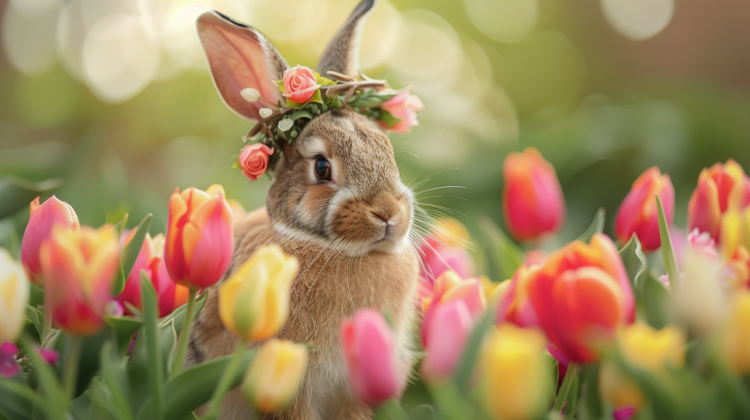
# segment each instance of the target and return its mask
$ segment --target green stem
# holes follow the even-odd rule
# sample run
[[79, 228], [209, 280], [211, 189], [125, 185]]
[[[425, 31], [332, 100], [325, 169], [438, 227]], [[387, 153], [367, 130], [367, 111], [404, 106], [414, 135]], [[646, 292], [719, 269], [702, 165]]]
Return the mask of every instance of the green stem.
[[244, 352], [247, 346], [247, 341], [240, 339], [231, 359], [224, 371], [216, 389], [209, 404], [205, 415], [201, 416], [201, 420], [213, 420], [218, 417], [221, 404], [230, 388], [231, 380], [243, 358]]
[[178, 345], [173, 362], [171, 376], [174, 377], [181, 371], [184, 358], [190, 338], [190, 334], [194, 317], [195, 303], [198, 290], [190, 288], [187, 306], [185, 314], [184, 324]]
[[63, 369], [63, 380], [64, 388], [69, 399], [72, 400], [75, 398], [80, 357], [83, 339], [72, 335], [69, 335], [67, 339], [66, 346], [65, 359]]
[[45, 307], [45, 314], [43, 328], [43, 333], [41, 339], [41, 343], [43, 348], [47, 349], [49, 337], [52, 331], [52, 314], [47, 312]]
[[561, 413], [564, 404], [570, 391], [571, 385], [576, 374], [577, 367], [578, 367], [577, 363], [570, 362], [567, 367], [566, 373], [555, 402], [553, 410], [554, 413]]

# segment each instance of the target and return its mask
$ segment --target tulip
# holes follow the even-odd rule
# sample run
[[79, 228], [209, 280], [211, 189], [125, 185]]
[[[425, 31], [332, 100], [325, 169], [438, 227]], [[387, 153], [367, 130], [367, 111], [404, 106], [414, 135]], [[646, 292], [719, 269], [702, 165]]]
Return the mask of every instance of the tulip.
[[233, 250], [233, 237], [232, 228], [233, 222], [232, 211], [225, 199], [223, 188], [218, 185], [213, 185], [206, 192], [193, 188], [189, 188], [181, 192], [175, 190], [170, 199], [165, 257], [167, 268], [173, 281], [195, 289], [201, 289], [211, 286], [220, 280], [229, 265]]
[[506, 156], [503, 167], [504, 185], [502, 199], [502, 205], [505, 221], [511, 235], [517, 239], [523, 241], [536, 240], [547, 234], [557, 231], [563, 223], [565, 218], [565, 205], [563, 193], [554, 169], [550, 163], [545, 161], [536, 148], [526, 148], [523, 153], [512, 152]]
[[510, 322], [522, 327], [539, 325], [539, 320], [529, 299], [528, 286], [531, 272], [539, 268], [541, 264], [530, 264], [524, 263], [515, 272], [512, 280], [505, 282], [509, 284], [506, 287], [500, 298], [496, 314], [495, 324], [499, 325], [505, 322]]
[[453, 271], [446, 271], [437, 278], [435, 282], [435, 288], [432, 296], [425, 298], [422, 303], [423, 304], [424, 316], [422, 328], [422, 341], [424, 346], [428, 347], [429, 343], [428, 332], [431, 328], [431, 323], [439, 306], [453, 300], [460, 300], [464, 302], [472, 318], [475, 319], [483, 313], [486, 307], [486, 299], [484, 291], [484, 287], [480, 279], [474, 278], [463, 280]]
[[75, 231], [79, 230], [79, 222], [76, 214], [72, 207], [64, 201], [60, 201], [54, 195], [40, 206], [38, 197], [33, 200], [30, 205], [30, 217], [23, 238], [21, 249], [21, 260], [28, 279], [37, 286], [44, 287], [45, 282], [41, 272], [42, 271], [39, 259], [39, 250], [41, 245], [50, 234], [54, 226], [59, 224]]
[[696, 228], [703, 232], [708, 232], [714, 240], [720, 241], [720, 228], [722, 215], [731, 207], [738, 210], [745, 209], [750, 203], [750, 180], [744, 172], [743, 168], [731, 159], [724, 164], [716, 163], [711, 168], [702, 170], [699, 177], [698, 184], [690, 199], [688, 207], [688, 227], [690, 231]]
[[[177, 308], [187, 303], [189, 291], [187, 287], [173, 282], [170, 277], [163, 257], [164, 243], [164, 236], [160, 234], [152, 238], [147, 234], [137, 259], [121, 293], [117, 296], [116, 300], [123, 304], [125, 312], [132, 315], [130, 309], [124, 304], [128, 303], [137, 309], [141, 311], [141, 270], [144, 270], [153, 285], [158, 297], [159, 317], [165, 316]], [[125, 238], [125, 244], [129, 243], [136, 231], [132, 230]]]
[[19, 263], [13, 260], [10, 254], [4, 249], [0, 248], [0, 343], [7, 342], [14, 342], [18, 337], [24, 324], [24, 320], [29, 296], [29, 284], [26, 279], [23, 269]]
[[439, 304], [433, 315], [433, 321], [429, 325], [429, 330], [424, 333], [428, 345], [425, 349], [427, 354], [421, 365], [421, 371], [423, 378], [427, 381], [436, 382], [445, 380], [451, 376], [463, 352], [465, 345], [473, 326], [472, 318], [464, 300], [453, 300], [443, 304]]
[[599, 358], [593, 348], [600, 342], [614, 338], [614, 334], [620, 327], [632, 322], [634, 318], [634, 300], [628, 277], [617, 249], [609, 238], [602, 234], [594, 234], [590, 245], [576, 241], [549, 255], [540, 267], [528, 273], [526, 289], [530, 303], [537, 318], [552, 344], [573, 362], [587, 362]]
[[550, 378], [548, 364], [544, 359], [545, 338], [541, 332], [534, 329], [521, 329], [511, 324], [505, 323], [493, 332], [484, 344], [480, 358], [485, 386], [484, 400], [489, 414], [495, 419], [510, 420], [521, 420], [535, 418], [546, 400], [547, 388]]
[[720, 353], [730, 369], [738, 375], [744, 375], [750, 371], [750, 291], [744, 288], [737, 291], [734, 296], [730, 306], [729, 315], [722, 327], [718, 336], [718, 345]]
[[51, 236], [41, 245], [39, 255], [46, 286], [45, 298], [46, 314], [53, 317], [53, 322], [67, 333], [77, 336], [88, 336], [97, 332], [104, 324], [105, 307], [109, 301], [112, 287], [119, 265], [119, 250], [117, 238], [111, 226], [104, 226], [96, 230], [89, 227], [83, 227], [78, 231], [72, 231], [64, 226], [54, 227]]
[[263, 344], [257, 352], [250, 365], [244, 377], [242, 384], [242, 391], [244, 396], [254, 407], [263, 412], [270, 412], [278, 410], [287, 404], [295, 395], [304, 376], [307, 358], [307, 351], [306, 346], [283, 340], [273, 339]]
[[224, 326], [245, 341], [266, 339], [276, 334], [288, 317], [289, 293], [292, 282], [298, 271], [298, 263], [296, 258], [287, 255], [276, 245], [269, 245], [260, 248], [227, 280], [219, 286], [219, 314]]
[[424, 238], [424, 242], [419, 246], [419, 254], [421, 258], [421, 271], [419, 301], [423, 298], [431, 296], [433, 292], [435, 279], [447, 270], [453, 270], [462, 278], [472, 277], [475, 273], [475, 269], [473, 261], [466, 248], [470, 240], [468, 231], [464, 225], [452, 218], [443, 218], [437, 220], [430, 233]]
[[615, 221], [615, 233], [618, 240], [623, 244], [627, 243], [635, 232], [644, 251], [652, 251], [658, 249], [661, 244], [659, 230], [656, 197], [658, 196], [663, 206], [667, 224], [671, 226], [673, 218], [675, 194], [669, 175], [662, 175], [657, 167], [652, 167], [639, 176], [633, 184], [631, 189], [619, 209]]
[[[623, 357], [631, 366], [645, 370], [659, 378], [663, 378], [667, 375], [668, 367], [674, 368], [683, 366], [685, 357], [685, 336], [681, 331], [673, 327], [669, 326], [657, 331], [646, 324], [638, 322], [624, 328], [620, 335], [619, 344]], [[611, 361], [604, 361], [601, 366], [599, 377], [599, 390], [603, 399], [617, 410], [622, 410], [631, 414], [637, 413], [646, 404], [646, 397], [637, 385]]]
[[341, 341], [351, 387], [356, 396], [365, 403], [372, 406], [378, 405], [399, 394], [403, 384], [403, 375], [398, 371], [393, 333], [380, 312], [365, 309], [358, 312], [353, 319], [343, 321], [341, 325]]

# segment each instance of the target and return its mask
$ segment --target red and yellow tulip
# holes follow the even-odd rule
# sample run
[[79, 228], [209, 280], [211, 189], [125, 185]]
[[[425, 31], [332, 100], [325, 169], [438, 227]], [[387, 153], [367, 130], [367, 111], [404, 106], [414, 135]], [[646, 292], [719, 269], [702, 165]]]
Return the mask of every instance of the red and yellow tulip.
[[615, 233], [618, 240], [623, 244], [627, 243], [635, 232], [637, 235], [644, 251], [652, 251], [658, 249], [661, 244], [659, 230], [656, 197], [660, 198], [665, 214], [667, 224], [671, 225], [673, 221], [675, 193], [669, 175], [662, 175], [657, 167], [652, 167], [639, 176], [633, 184], [630, 191], [619, 208], [615, 221]]
[[29, 284], [24, 273], [24, 271], [20, 264], [12, 259], [11, 255], [4, 249], [0, 247], [0, 344], [7, 342], [14, 343], [18, 337], [24, 324], [24, 320], [29, 296]]
[[590, 245], [576, 241], [549, 255], [539, 268], [529, 271], [525, 287], [530, 302], [539, 324], [544, 330], [553, 345], [573, 362], [585, 362], [597, 359], [598, 355], [594, 348], [601, 342], [613, 339], [618, 329], [634, 320], [634, 300], [628, 277], [616, 247], [608, 237], [602, 234], [594, 234]]
[[422, 304], [424, 315], [422, 327], [422, 342], [426, 348], [429, 344], [429, 338], [427, 333], [430, 331], [432, 323], [439, 306], [453, 300], [462, 300], [465, 304], [472, 319], [476, 319], [485, 309], [487, 305], [483, 284], [479, 278], [462, 279], [455, 271], [450, 270], [442, 273], [435, 281], [435, 287], [432, 295], [423, 299]]
[[750, 203], [750, 179], [738, 163], [731, 159], [724, 164], [717, 163], [707, 169], [703, 169], [699, 177], [698, 184], [690, 199], [688, 207], [688, 230], [698, 229], [702, 232], [708, 232], [714, 240], [720, 241], [720, 232], [722, 215], [729, 209], [744, 210]]
[[220, 280], [229, 265], [233, 250], [233, 220], [232, 211], [225, 198], [223, 188], [219, 185], [213, 185], [206, 192], [193, 188], [189, 188], [181, 192], [177, 190], [172, 194], [169, 204], [169, 215], [166, 239], [165, 259], [167, 268], [173, 281], [191, 288], [200, 289], [211, 286]]
[[76, 232], [79, 228], [79, 223], [76, 213], [70, 205], [58, 199], [54, 195], [40, 206], [38, 196], [30, 204], [30, 217], [23, 238], [21, 250], [21, 260], [28, 279], [37, 286], [44, 287], [45, 282], [42, 273], [39, 255], [40, 246], [50, 235], [55, 225], [61, 225]]
[[67, 333], [78, 336], [87, 336], [96, 333], [104, 324], [105, 307], [111, 297], [111, 290], [119, 265], [119, 251], [117, 238], [112, 226], [106, 226], [96, 229], [84, 226], [78, 231], [74, 231], [65, 226], [55, 226], [49, 238], [41, 245], [39, 256], [45, 283], [45, 303], [47, 316], [53, 316], [53, 323]]
[[557, 231], [563, 224], [566, 211], [563, 193], [554, 169], [550, 163], [544, 159], [536, 148], [526, 148], [523, 153], [514, 152], [507, 155], [505, 159], [503, 169], [504, 185], [502, 199], [502, 206], [506, 224], [511, 235], [521, 241], [535, 240], [545, 235]]

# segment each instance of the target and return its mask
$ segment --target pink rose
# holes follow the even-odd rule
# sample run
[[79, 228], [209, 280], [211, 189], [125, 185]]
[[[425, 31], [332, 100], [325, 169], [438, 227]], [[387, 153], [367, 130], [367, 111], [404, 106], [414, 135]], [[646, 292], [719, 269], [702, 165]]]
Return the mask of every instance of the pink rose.
[[381, 121], [379, 123], [382, 128], [398, 133], [404, 133], [409, 132], [409, 128], [419, 124], [416, 117], [416, 111], [422, 110], [424, 107], [421, 101], [417, 96], [410, 93], [407, 88], [400, 92], [395, 96], [381, 105], [380, 107], [391, 114], [392, 116], [401, 120], [389, 128], [386, 123]]
[[315, 76], [312, 70], [306, 67], [297, 65], [296, 67], [287, 69], [284, 74], [283, 81], [285, 92], [283, 96], [293, 102], [300, 104], [307, 102], [315, 93], [321, 85], [316, 84]]
[[253, 181], [257, 180], [260, 176], [264, 174], [267, 169], [269, 157], [274, 153], [274, 149], [264, 144], [257, 143], [246, 146], [241, 153], [239, 157], [239, 166], [241, 167], [243, 175]]

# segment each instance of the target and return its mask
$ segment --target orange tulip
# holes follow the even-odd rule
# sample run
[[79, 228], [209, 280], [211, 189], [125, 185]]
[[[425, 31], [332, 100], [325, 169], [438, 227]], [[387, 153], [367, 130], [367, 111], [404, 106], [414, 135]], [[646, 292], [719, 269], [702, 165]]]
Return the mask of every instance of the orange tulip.
[[674, 212], [674, 189], [668, 174], [662, 175], [657, 167], [652, 167], [637, 178], [618, 211], [615, 221], [615, 233], [618, 240], [623, 244], [627, 243], [635, 232], [645, 252], [658, 249], [661, 245], [659, 231], [656, 195], [660, 198], [668, 225], [672, 223]]
[[523, 153], [511, 153], [506, 156], [503, 168], [504, 185], [502, 199], [502, 205], [505, 221], [509, 231], [515, 238], [522, 241], [539, 239], [545, 234], [553, 233], [561, 227], [565, 218], [565, 203], [563, 193], [554, 169], [550, 163], [545, 161], [536, 148], [526, 148]]
[[104, 324], [105, 307], [111, 298], [111, 290], [119, 265], [119, 250], [116, 235], [111, 226], [103, 226], [97, 230], [84, 226], [78, 231], [71, 231], [67, 226], [55, 226], [49, 238], [41, 245], [39, 256], [46, 286], [45, 295], [46, 312], [53, 317], [53, 323], [66, 332], [78, 336], [88, 336], [97, 332]]
[[620, 327], [634, 320], [634, 300], [628, 277], [616, 248], [610, 239], [601, 233], [592, 237], [590, 245], [576, 241], [551, 254], [539, 268], [529, 273], [526, 288], [530, 302], [539, 324], [545, 331], [552, 344], [573, 362], [586, 362], [599, 358], [594, 347], [603, 340], [611, 340]]
[[688, 226], [691, 231], [695, 228], [702, 232], [707, 232], [718, 242], [720, 238], [721, 219], [725, 212], [730, 208], [741, 210], [747, 207], [750, 202], [750, 179], [739, 164], [731, 159], [724, 164], [716, 163], [708, 169], [703, 169], [700, 174], [698, 184], [690, 199], [688, 207]]
[[79, 222], [76, 213], [70, 205], [63, 201], [58, 200], [54, 195], [40, 206], [38, 196], [30, 204], [30, 217], [23, 238], [21, 250], [21, 260], [28, 279], [37, 286], [44, 287], [44, 279], [41, 274], [42, 270], [39, 259], [39, 248], [44, 241], [51, 233], [54, 226], [59, 224], [75, 231], [79, 230]]
[[193, 188], [189, 188], [181, 192], [177, 190], [172, 194], [169, 204], [169, 215], [165, 255], [166, 265], [171, 277], [174, 282], [196, 289], [208, 287], [219, 281], [229, 266], [233, 250], [233, 234], [232, 230], [233, 220], [232, 211], [225, 198], [223, 187], [214, 184], [206, 192]]

